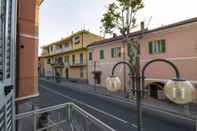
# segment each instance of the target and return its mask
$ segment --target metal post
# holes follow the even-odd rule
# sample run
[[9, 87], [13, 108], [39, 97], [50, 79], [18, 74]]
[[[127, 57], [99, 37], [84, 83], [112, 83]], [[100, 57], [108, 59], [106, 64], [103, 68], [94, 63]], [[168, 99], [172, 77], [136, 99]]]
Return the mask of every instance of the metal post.
[[96, 93], [96, 71], [95, 73], [96, 69], [96, 61], [94, 61], [94, 87], [95, 85], [94, 90]]
[[38, 130], [37, 129], [37, 113], [35, 109], [33, 118], [34, 122], [34, 131]]
[[[143, 90], [140, 90], [143, 92], [143, 96], [144, 96], [145, 88], [145, 72], [148, 66], [153, 63], [158, 62], [163, 62], [169, 64], [174, 70], [176, 74], [176, 79], [180, 79], [180, 73], [178, 69], [175, 64], [170, 61], [169, 61], [165, 59], [154, 59], [150, 61], [145, 64], [142, 69], [142, 87], [141, 85], [142, 89]], [[137, 102], [139, 112], [141, 113], [140, 109], [141, 109], [140, 105], [141, 103], [141, 99], [138, 97], [141, 97], [141, 92], [140, 93], [139, 89], [137, 89], [138, 94], [137, 99], [138, 99]], [[139, 117], [138, 115], [139, 119], [141, 117], [139, 113]], [[142, 124], [138, 123], [139, 125], [137, 126], [142, 126], [140, 125]], [[141, 131], [139, 128], [138, 131]], [[139, 83], [141, 82], [136, 82]]]
[[197, 131], [197, 115], [196, 117], [196, 131]]
[[184, 111], [186, 115], [190, 116], [190, 111], [189, 104], [185, 105], [184, 106]]

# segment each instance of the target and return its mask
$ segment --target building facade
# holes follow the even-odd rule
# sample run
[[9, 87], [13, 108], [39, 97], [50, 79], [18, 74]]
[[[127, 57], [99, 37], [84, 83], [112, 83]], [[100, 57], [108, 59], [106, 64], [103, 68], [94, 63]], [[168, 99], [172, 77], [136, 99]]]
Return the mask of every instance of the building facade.
[[44, 59], [42, 63], [45, 64], [41, 67], [44, 67], [44, 76], [49, 77], [59, 77], [64, 78], [75, 81], [75, 80], [79, 80], [85, 82], [87, 82], [88, 75], [87, 64], [87, 46], [94, 42], [102, 39], [102, 37], [96, 35], [85, 30], [83, 30], [73, 34], [70, 36], [48, 45], [43, 47], [43, 51], [42, 55], [39, 59]]
[[37, 87], [37, 60], [38, 28], [38, 20], [39, 0], [0, 0], [0, 61], [0, 117], [1, 115], [0, 124], [0, 129], [3, 130], [15, 131], [15, 115], [17, 106], [15, 105], [20, 101], [21, 103], [30, 98], [38, 94]]
[[18, 7], [17, 32], [17, 48], [16, 46], [17, 54], [16, 72], [17, 86], [16, 93], [17, 101], [23, 100], [34, 97], [39, 95], [38, 90], [38, 70], [37, 72], [38, 66], [38, 59], [37, 61], [38, 55], [38, 44], [39, 18], [39, 12], [40, 0], [18, 0], [17, 9]]
[[[197, 63], [197, 37], [195, 37], [197, 33], [197, 18], [190, 19], [158, 28], [150, 30], [145, 31], [142, 38], [138, 41], [140, 44], [140, 50], [141, 54], [140, 59], [141, 63], [141, 67], [146, 63], [152, 59], [161, 58], [167, 59], [173, 62], [177, 66], [180, 71], [181, 75], [183, 79], [190, 80], [197, 88], [197, 69], [196, 71]], [[120, 36], [104, 40], [91, 45], [88, 48], [89, 55], [88, 66], [88, 76], [89, 84], [98, 84], [105, 87], [105, 81], [107, 77], [111, 75], [111, 71], [113, 66], [118, 62], [124, 60], [128, 60], [128, 54], [127, 45], [125, 45], [121, 36]], [[148, 91], [150, 96], [157, 99], [165, 99], [163, 92], [164, 83], [168, 80], [174, 78], [175, 74], [173, 70], [167, 65], [163, 63], [155, 63], [148, 68], [146, 72], [146, 87]], [[126, 82], [127, 89], [129, 84], [127, 68], [125, 73], [124, 74], [124, 68], [120, 66], [116, 71], [116, 75], [118, 75], [121, 79], [122, 83]], [[141, 33], [136, 32], [129, 35], [132, 39], [141, 35]], [[123, 77], [126, 74], [127, 77], [125, 82]], [[94, 77], [94, 72], [96, 72], [96, 77]], [[126, 48], [123, 47], [126, 46]]]

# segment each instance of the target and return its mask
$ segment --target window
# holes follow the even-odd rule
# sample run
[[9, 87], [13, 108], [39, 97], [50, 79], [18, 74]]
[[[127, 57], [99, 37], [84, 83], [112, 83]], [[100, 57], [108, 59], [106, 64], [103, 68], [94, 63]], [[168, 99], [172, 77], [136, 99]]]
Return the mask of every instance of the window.
[[53, 52], [53, 46], [50, 47], [50, 52]]
[[80, 36], [74, 36], [73, 39], [73, 43], [75, 44], [79, 44], [80, 42]]
[[164, 44], [166, 44], [165, 40], [157, 40], [153, 41], [150, 41], [149, 44], [149, 53], [151, 54], [155, 54], [164, 53], [166, 50], [166, 45]]
[[92, 61], [93, 60], [92, 56], [93, 58], [92, 53], [93, 52], [89, 52], [89, 61]]
[[80, 53], [80, 64], [83, 64], [83, 53]]
[[47, 64], [51, 64], [51, 59], [49, 58], [48, 57]]
[[59, 45], [59, 48], [62, 49], [62, 45]]
[[72, 64], [75, 64], [75, 55], [72, 55]]
[[67, 64], [69, 64], [69, 56], [65, 56], [64, 58], [64, 62]]
[[62, 64], [63, 62], [63, 58], [62, 57], [58, 57], [58, 64]]
[[67, 44], [66, 42], [64, 45], [64, 48], [68, 48], [69, 46], [68, 42]]
[[100, 50], [100, 60], [104, 59], [104, 50]]
[[121, 57], [121, 47], [115, 47], [117, 48], [112, 48], [111, 51], [111, 56], [112, 58], [116, 58]]

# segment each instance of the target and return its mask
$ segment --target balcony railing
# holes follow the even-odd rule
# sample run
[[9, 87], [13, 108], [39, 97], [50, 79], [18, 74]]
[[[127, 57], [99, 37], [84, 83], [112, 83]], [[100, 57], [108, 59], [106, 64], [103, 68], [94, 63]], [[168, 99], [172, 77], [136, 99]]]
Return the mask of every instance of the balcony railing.
[[16, 120], [18, 131], [68, 131], [115, 131], [115, 130], [106, 124], [96, 118], [78, 106], [72, 103], [67, 103], [59, 105], [35, 110], [30, 112], [19, 114], [16, 115]]
[[59, 49], [55, 49], [51, 52], [46, 51], [42, 53], [42, 56], [46, 56], [58, 54], [66, 52], [72, 50], [72, 48], [71, 47], [67, 47], [65, 48]]
[[52, 52], [50, 54], [52, 55], [66, 52], [71, 50], [73, 48], [70, 47], [66, 47], [68, 48], [56, 49]]
[[70, 65], [71, 67], [74, 66], [85, 66], [85, 62], [84, 61], [76, 60], [76, 61], [71, 63]]
[[63, 61], [56, 61], [54, 62], [50, 62], [49, 64], [53, 66], [64, 66], [64, 65]]

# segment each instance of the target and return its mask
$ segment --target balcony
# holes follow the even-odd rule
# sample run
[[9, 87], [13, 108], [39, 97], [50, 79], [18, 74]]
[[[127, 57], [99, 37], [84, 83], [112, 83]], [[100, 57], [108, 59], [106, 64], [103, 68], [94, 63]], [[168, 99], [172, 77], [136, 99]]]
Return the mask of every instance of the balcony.
[[32, 111], [24, 113], [18, 114], [16, 116], [16, 120], [18, 131], [68, 131], [115, 131], [115, 130], [95, 117], [84, 110], [82, 109], [78, 106], [72, 103], [67, 103], [59, 105], [58, 105], [41, 109], [39, 109]]
[[64, 67], [64, 65], [63, 61], [54, 61], [56, 62], [51, 62], [50, 65], [56, 67]]
[[52, 55], [64, 53], [73, 49], [70, 47], [66, 47], [68, 48], [56, 49], [52, 52], [49, 54]]
[[70, 64], [70, 67], [79, 67], [87, 65], [83, 62], [85, 61], [83, 61], [78, 60]]

